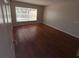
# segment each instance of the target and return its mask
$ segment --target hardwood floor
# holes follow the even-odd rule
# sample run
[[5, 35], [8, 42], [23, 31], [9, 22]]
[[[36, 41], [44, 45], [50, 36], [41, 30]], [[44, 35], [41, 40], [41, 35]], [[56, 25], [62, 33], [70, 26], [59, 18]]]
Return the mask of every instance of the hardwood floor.
[[15, 47], [15, 51], [16, 57], [23, 58], [29, 58], [27, 57], [33, 58], [31, 57], [35, 58], [33, 57], [37, 58], [35, 57], [40, 58], [46, 58], [50, 57], [48, 58], [53, 57], [76, 57], [78, 47], [79, 43], [79, 40], [78, 42], [77, 38], [75, 38], [69, 35], [59, 31], [48, 26], [43, 24], [34, 24], [30, 25], [20, 26], [14, 27], [13, 33], [14, 31], [14, 39], [15, 37], [14, 41]]

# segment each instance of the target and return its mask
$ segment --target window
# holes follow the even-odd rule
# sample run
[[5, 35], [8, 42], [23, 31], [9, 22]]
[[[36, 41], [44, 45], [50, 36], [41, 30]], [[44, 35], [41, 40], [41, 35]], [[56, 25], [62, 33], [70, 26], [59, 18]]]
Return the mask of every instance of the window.
[[31, 8], [18, 7], [16, 7], [16, 22], [20, 22], [31, 21], [36, 21], [37, 19], [37, 9]]

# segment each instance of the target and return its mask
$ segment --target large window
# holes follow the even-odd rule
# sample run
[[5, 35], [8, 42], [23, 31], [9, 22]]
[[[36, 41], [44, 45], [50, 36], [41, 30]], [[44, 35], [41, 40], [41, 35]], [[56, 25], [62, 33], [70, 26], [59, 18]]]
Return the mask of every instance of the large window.
[[16, 22], [20, 22], [31, 21], [36, 21], [37, 19], [37, 9], [31, 8], [18, 7], [16, 7]]

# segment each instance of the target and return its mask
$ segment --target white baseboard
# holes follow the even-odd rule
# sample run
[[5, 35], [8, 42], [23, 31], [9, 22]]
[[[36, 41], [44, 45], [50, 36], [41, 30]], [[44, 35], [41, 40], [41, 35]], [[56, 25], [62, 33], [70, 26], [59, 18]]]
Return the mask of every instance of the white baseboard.
[[[79, 39], [79, 36], [77, 35], [75, 35], [66, 31], [60, 29], [54, 26], [47, 24], [45, 25], [47, 25], [58, 30], [68, 34], [74, 37]], [[45, 23], [44, 22], [44, 24], [45, 24]]]

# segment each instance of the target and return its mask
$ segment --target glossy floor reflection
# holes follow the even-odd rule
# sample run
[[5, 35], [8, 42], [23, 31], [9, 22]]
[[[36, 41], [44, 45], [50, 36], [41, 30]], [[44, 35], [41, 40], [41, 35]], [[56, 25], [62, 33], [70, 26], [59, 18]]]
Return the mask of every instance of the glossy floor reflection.
[[43, 24], [33, 24], [31, 25], [27, 25], [14, 27], [14, 36], [15, 40], [14, 38], [15, 49], [16, 57], [20, 57], [19, 58], [21, 57], [26, 58], [31, 57], [29, 58], [36, 57], [40, 58], [43, 57], [76, 57], [78, 46], [78, 42], [77, 38], [75, 38], [69, 35], [59, 31]]

